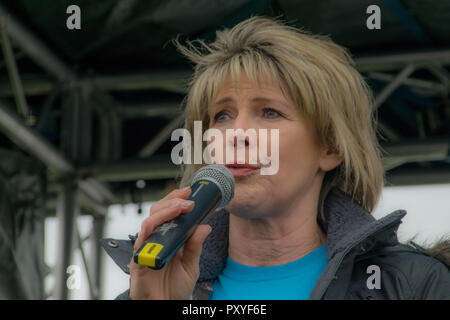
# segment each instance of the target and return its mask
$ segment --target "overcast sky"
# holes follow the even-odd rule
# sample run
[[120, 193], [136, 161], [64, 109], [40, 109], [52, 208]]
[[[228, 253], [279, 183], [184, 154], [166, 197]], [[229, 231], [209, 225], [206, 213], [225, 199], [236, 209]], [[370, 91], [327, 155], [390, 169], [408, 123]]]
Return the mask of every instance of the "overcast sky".
[[[414, 237], [417, 244], [429, 245], [441, 238], [450, 236], [450, 184], [442, 184], [440, 185], [396, 187], [384, 188], [380, 202], [373, 214], [377, 219], [397, 209], [405, 209], [407, 214], [399, 228], [398, 235], [400, 241], [404, 242]], [[120, 239], [127, 239], [128, 234], [134, 234], [139, 231], [141, 222], [147, 217], [151, 203], [144, 203], [142, 215], [137, 214], [137, 205], [111, 206], [109, 210], [105, 232], [105, 236]], [[129, 276], [122, 272], [108, 256], [103, 254], [104, 266], [103, 279], [104, 283], [102, 299], [113, 299], [120, 293], [127, 289], [129, 284]], [[54, 266], [56, 261], [57, 227], [57, 222], [55, 218], [48, 218], [46, 224], [46, 249], [45, 258], [49, 266]], [[70, 290], [70, 299], [88, 299], [88, 287], [81, 256], [77, 250], [73, 263], [82, 269], [80, 290]], [[80, 217], [78, 223], [82, 236], [88, 235], [91, 229], [91, 216]], [[46, 278], [46, 287], [51, 288], [54, 283], [53, 275]], [[89, 248], [87, 244], [85, 248], [89, 257]]]

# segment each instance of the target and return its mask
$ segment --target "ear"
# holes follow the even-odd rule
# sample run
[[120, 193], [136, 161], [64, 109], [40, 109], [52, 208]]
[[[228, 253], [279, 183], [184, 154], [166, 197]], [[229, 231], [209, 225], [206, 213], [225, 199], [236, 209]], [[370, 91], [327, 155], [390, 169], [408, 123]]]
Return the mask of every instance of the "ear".
[[321, 157], [319, 161], [319, 166], [322, 171], [326, 172], [332, 170], [341, 164], [343, 160], [343, 157], [339, 155], [336, 151], [333, 150], [328, 147], [324, 147], [322, 153]]

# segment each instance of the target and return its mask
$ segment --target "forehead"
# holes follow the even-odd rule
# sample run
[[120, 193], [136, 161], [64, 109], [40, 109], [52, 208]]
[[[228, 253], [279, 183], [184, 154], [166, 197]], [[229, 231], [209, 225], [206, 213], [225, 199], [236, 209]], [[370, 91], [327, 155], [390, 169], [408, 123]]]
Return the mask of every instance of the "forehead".
[[253, 77], [249, 77], [245, 71], [241, 70], [239, 74], [235, 75], [228, 73], [217, 87], [216, 93], [212, 102], [216, 102], [227, 96], [234, 96], [238, 95], [242, 96], [263, 96], [267, 97], [274, 96], [278, 98], [284, 98], [287, 100], [290, 98], [285, 96], [284, 92], [287, 92], [286, 88], [280, 80], [276, 79], [272, 76], [258, 74], [260, 75]]

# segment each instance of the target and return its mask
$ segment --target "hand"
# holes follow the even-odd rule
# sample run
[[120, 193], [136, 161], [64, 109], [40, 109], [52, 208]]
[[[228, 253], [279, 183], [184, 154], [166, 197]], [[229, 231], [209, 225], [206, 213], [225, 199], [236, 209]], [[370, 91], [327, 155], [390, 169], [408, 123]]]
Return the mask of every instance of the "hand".
[[[199, 261], [202, 248], [202, 244], [211, 231], [210, 225], [198, 225], [189, 239], [178, 249], [163, 268], [159, 270], [154, 270], [142, 265], [136, 264], [132, 258], [130, 264], [130, 299], [189, 299], [199, 275]], [[143, 221], [139, 235], [135, 242], [133, 256], [155, 229], [162, 224], [175, 218], [180, 214], [189, 214], [195, 205], [193, 201], [187, 200], [191, 192], [191, 187], [174, 190], [165, 197], [152, 205], [150, 211], [150, 216]]]

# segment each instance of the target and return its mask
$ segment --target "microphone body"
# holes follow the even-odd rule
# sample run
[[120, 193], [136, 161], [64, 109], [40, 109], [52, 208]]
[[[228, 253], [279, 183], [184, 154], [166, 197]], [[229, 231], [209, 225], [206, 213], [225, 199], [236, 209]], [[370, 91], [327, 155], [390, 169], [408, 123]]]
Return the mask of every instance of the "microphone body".
[[225, 207], [231, 200], [234, 194], [234, 178], [231, 173], [226, 167], [218, 165], [209, 165], [198, 170], [191, 185], [192, 192], [188, 199], [195, 202], [193, 210], [187, 213], [181, 214], [170, 221], [163, 224], [156, 228], [150, 236], [134, 255], [134, 260], [136, 264], [144, 265], [156, 270], [163, 268], [169, 259], [192, 234], [196, 226], [202, 222], [208, 215], [218, 209]]

